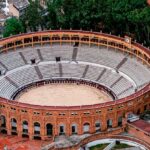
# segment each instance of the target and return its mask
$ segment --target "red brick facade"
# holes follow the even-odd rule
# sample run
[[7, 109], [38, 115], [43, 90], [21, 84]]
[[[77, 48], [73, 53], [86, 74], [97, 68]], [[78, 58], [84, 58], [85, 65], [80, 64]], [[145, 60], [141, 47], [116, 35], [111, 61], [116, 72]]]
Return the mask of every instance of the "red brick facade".
[[[118, 117], [125, 117], [128, 112], [132, 112], [136, 114], [140, 110], [141, 114], [145, 109], [150, 109], [150, 86], [148, 85], [141, 90], [128, 97], [115, 101], [110, 102], [103, 104], [98, 104], [89, 106], [65, 107], [62, 106], [58, 107], [45, 107], [26, 104], [19, 103], [14, 101], [10, 101], [2, 98], [0, 98], [0, 115], [4, 117], [6, 122], [5, 125], [0, 127], [1, 132], [7, 131], [7, 135], [16, 134], [19, 136], [26, 135], [31, 139], [35, 137], [39, 137], [43, 140], [48, 138], [52, 140], [54, 136], [60, 135], [61, 125], [63, 128], [65, 135], [72, 135], [72, 127], [75, 123], [77, 129], [76, 134], [83, 135], [83, 126], [88, 123], [89, 127], [89, 133], [95, 133], [96, 129], [95, 125], [96, 121], [100, 121], [100, 131], [107, 131], [108, 127], [107, 124], [107, 120], [110, 119], [112, 120], [112, 128], [118, 127]], [[60, 46], [64, 42], [71, 44], [76, 40], [78, 40], [80, 45], [80, 43], [84, 43], [89, 45], [94, 44], [99, 46], [101, 45], [118, 49], [123, 52], [127, 52], [132, 57], [133, 55], [139, 59], [145, 64], [150, 65], [150, 54], [149, 50], [138, 44], [132, 44], [125, 42], [123, 38], [121, 38], [110, 35], [100, 33], [96, 33], [79, 31], [47, 31], [45, 32], [33, 33], [16, 36], [9, 38], [0, 40], [1, 50], [2, 51], [10, 52], [8, 51], [14, 49], [18, 47], [24, 48], [27, 46], [35, 47], [33, 46], [38, 43], [42, 46], [46, 43], [52, 44], [54, 42], [60, 43]], [[25, 125], [28, 126], [28, 132], [23, 131], [23, 122], [26, 121]], [[40, 133], [39, 131], [35, 132], [34, 129], [34, 123], [37, 128], [40, 128]], [[11, 122], [13, 121], [16, 127], [12, 128]], [[123, 125], [125, 126], [127, 122], [123, 121]], [[49, 132], [47, 129], [47, 124], [49, 124]], [[27, 43], [25, 39], [29, 39]]]

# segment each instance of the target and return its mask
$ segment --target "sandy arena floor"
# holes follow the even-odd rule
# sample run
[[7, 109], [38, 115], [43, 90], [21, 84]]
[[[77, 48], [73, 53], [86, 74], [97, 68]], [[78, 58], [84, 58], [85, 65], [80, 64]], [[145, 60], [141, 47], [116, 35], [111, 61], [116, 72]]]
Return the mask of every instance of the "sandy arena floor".
[[87, 105], [101, 103], [105, 102], [112, 101], [112, 98], [108, 95], [102, 91], [101, 92], [97, 89], [96, 88], [85, 85], [67, 84], [51, 84], [43, 86], [42, 86], [30, 89], [26, 92], [22, 93], [18, 98], [17, 96], [17, 101], [25, 103], [40, 105], [51, 106], [68, 106]]

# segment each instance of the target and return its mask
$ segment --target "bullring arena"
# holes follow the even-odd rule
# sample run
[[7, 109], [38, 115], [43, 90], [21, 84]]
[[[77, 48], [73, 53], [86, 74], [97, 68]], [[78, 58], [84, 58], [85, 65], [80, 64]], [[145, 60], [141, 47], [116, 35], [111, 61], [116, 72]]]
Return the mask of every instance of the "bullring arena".
[[[83, 147], [88, 143], [95, 140], [105, 138], [112, 138], [127, 139], [142, 144], [145, 148], [150, 149], [150, 141], [149, 137], [145, 137], [144, 141], [140, 140], [140, 137], [133, 138], [129, 136], [125, 136], [121, 134], [128, 128], [136, 128], [127, 122], [129, 115], [134, 114], [139, 115], [150, 108], [150, 67], [150, 50], [135, 42], [129, 37], [122, 38], [108, 34], [82, 31], [62, 30], [57, 31], [49, 31], [24, 34], [19, 35], [0, 40], [0, 97], [0, 132], [10, 138], [11, 136], [21, 138], [28, 140], [36, 140], [47, 141], [42, 146], [43, 149], [56, 149], [75, 150]], [[57, 143], [62, 137], [66, 139], [70, 137], [69, 144], [67, 142]], [[145, 133], [143, 130], [141, 133]]]
[[87, 105], [101, 103], [112, 101], [112, 99], [107, 95], [103, 92], [101, 92], [98, 90], [97, 89], [81, 85], [71, 84], [62, 84], [64, 85], [59, 84], [56, 84], [52, 85], [47, 85], [40, 87], [32, 89], [31, 89], [25, 93], [17, 99], [16, 100], [20, 102], [38, 105], [55, 106], [70, 106]]

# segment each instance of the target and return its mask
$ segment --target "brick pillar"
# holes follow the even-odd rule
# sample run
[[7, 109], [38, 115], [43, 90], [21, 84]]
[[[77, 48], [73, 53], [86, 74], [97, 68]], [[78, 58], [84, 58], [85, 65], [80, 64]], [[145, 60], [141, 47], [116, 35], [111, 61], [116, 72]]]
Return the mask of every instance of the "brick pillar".
[[104, 112], [102, 116], [102, 119], [100, 119], [101, 131], [106, 131], [107, 129], [107, 118], [106, 114], [108, 113]]
[[34, 126], [33, 127], [32, 116], [32, 112], [29, 111], [28, 117], [29, 116], [28, 129], [29, 139], [32, 140], [33, 138]]
[[10, 118], [7, 118], [6, 127], [8, 136], [9, 135], [11, 135], [11, 122]]
[[18, 137], [22, 137], [22, 123], [18, 118], [17, 120], [17, 129]]
[[72, 135], [71, 128], [70, 118], [71, 119], [68, 115], [66, 125], [67, 131], [66, 135], [71, 136]]
[[11, 135], [11, 120], [9, 114], [9, 108], [8, 108], [6, 116], [6, 124], [7, 134], [10, 135]]
[[90, 133], [95, 133], [96, 132], [95, 127], [95, 121], [93, 116], [91, 122], [90, 126], [91, 130], [90, 128]]
[[59, 121], [58, 123], [56, 119], [55, 123], [54, 127], [55, 125], [55, 131], [54, 129], [55, 135], [56, 136], [60, 135], [59, 134]]
[[70, 125], [67, 117], [67, 122], [64, 123], [65, 127], [65, 132], [68, 137], [70, 133]]
[[101, 122], [101, 131], [106, 131], [107, 129], [107, 121], [105, 117], [101, 120], [100, 124]]
[[41, 139], [44, 140], [45, 140], [45, 129], [44, 122], [41, 122], [40, 125], [40, 129]]
[[118, 126], [118, 119], [117, 112], [115, 112], [112, 120], [112, 127], [115, 128]]
[[84, 134], [83, 133], [83, 129], [82, 118], [80, 116], [79, 120], [78, 131], [78, 135]]

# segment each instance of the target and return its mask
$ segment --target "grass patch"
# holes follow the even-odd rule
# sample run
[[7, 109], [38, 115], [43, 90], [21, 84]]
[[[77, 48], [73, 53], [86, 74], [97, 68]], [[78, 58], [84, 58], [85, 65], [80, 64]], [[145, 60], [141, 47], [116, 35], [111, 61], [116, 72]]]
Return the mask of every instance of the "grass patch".
[[100, 144], [90, 147], [90, 150], [102, 150], [110, 144], [107, 143], [105, 144]]

